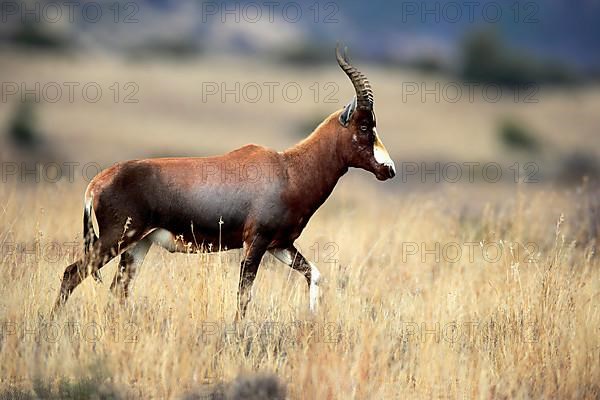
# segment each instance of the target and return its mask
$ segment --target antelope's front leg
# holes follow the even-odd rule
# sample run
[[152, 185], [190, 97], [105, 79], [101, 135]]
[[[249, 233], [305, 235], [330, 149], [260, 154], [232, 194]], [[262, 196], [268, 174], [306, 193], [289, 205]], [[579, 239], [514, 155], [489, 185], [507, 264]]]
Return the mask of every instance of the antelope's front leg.
[[303, 274], [307, 282], [309, 290], [309, 308], [312, 314], [316, 314], [319, 298], [319, 286], [321, 275], [316, 265], [308, 260], [293, 246], [283, 249], [274, 249], [269, 252], [276, 258], [293, 269]]
[[238, 306], [235, 319], [237, 321], [244, 318], [245, 316], [248, 304], [251, 298], [251, 290], [262, 258], [266, 250], [268, 243], [268, 241], [258, 235], [253, 238], [251, 242], [247, 241], [244, 242], [244, 255], [240, 267], [240, 276], [238, 288]]

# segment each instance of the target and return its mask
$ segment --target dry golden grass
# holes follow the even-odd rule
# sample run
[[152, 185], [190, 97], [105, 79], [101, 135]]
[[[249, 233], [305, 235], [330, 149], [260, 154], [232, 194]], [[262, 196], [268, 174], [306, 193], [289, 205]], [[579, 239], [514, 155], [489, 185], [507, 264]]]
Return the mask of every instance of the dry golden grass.
[[[248, 373], [274, 373], [287, 383], [289, 398], [329, 399], [400, 398], [599, 398], [600, 394], [600, 264], [594, 249], [598, 207], [597, 193], [585, 187], [572, 191], [510, 187], [500, 201], [468, 209], [461, 189], [448, 186], [437, 193], [392, 195], [374, 194], [371, 187], [351, 177], [316, 216], [302, 236], [299, 244], [309, 258], [318, 264], [325, 279], [320, 310], [314, 318], [307, 314], [308, 295], [304, 280], [270, 257], [264, 258], [246, 320], [237, 326], [233, 324], [239, 253], [174, 255], [153, 247], [135, 282], [130, 303], [122, 308], [110, 295], [108, 287], [115, 270], [115, 260], [103, 269], [104, 283], [99, 285], [88, 279], [74, 293], [61, 316], [49, 327], [43, 327], [57, 292], [60, 277], [70, 257], [56, 261], [56, 251], [47, 248], [37, 255], [13, 254], [4, 247], [0, 277], [0, 320], [4, 326], [0, 342], [0, 393], [11, 387], [29, 391], [37, 379], [52, 385], [62, 377], [75, 378], [90, 371], [87, 367], [100, 365], [106, 376], [101, 380], [134, 398], [175, 398]], [[70, 242], [80, 237], [81, 186], [59, 184], [19, 190], [2, 186], [1, 243], [31, 243]], [[485, 258], [479, 245], [473, 247], [473, 257], [440, 251], [441, 257], [419, 251], [413, 255], [414, 243], [430, 250], [453, 243], [463, 246], [470, 242], [495, 244]], [[503, 249], [496, 261], [493, 249]]]
[[[316, 318], [307, 314], [308, 295], [304, 280], [270, 257], [264, 258], [246, 321], [234, 327], [239, 253], [174, 255], [153, 247], [135, 281], [130, 303], [122, 308], [108, 291], [116, 266], [115, 260], [103, 268], [104, 283], [99, 285], [89, 279], [77, 288], [62, 314], [52, 325], [45, 325], [66, 265], [75, 257], [69, 251], [80, 252], [83, 182], [32, 186], [0, 183], [0, 398], [9, 390], [32, 393], [38, 381], [57, 391], [62, 378], [77, 380], [89, 374], [104, 386], [134, 398], [180, 398], [187, 393], [203, 393], [215, 384], [253, 373], [277, 374], [287, 385], [289, 398], [325, 399], [406, 398], [600, 398], [600, 264], [597, 253], [600, 208], [598, 188], [556, 189], [542, 185], [478, 184], [404, 185], [400, 179], [383, 184], [352, 170], [313, 219], [298, 241], [306, 256], [318, 264], [324, 278], [321, 306]], [[108, 164], [119, 160], [163, 154], [217, 154], [252, 141], [281, 150], [299, 140], [297, 125], [334, 111], [351, 98], [353, 88], [335, 65], [321, 70], [300, 70], [248, 60], [202, 60], [180, 64], [142, 64], [102, 58], [55, 59], [11, 54], [0, 58], [4, 82], [98, 82], [107, 93], [99, 103], [44, 103], [39, 106], [39, 127], [67, 160]], [[434, 78], [369, 65], [363, 67], [375, 89], [378, 127], [395, 161], [494, 161], [511, 166], [514, 155], [498, 146], [497, 120], [512, 115], [530, 127], [544, 144], [540, 175], [551, 175], [566, 152], [583, 148], [593, 156], [600, 154], [597, 139], [599, 88], [566, 91], [542, 90], [537, 104], [514, 103], [508, 97], [499, 103], [402, 100], [402, 83]], [[299, 102], [202, 102], [201, 82], [274, 82], [298, 82], [306, 93]], [[113, 103], [107, 89], [114, 83], [136, 82], [140, 87], [138, 104]], [[338, 82], [337, 103], [313, 102], [309, 89], [313, 83]], [[0, 126], [6, 127], [14, 111], [14, 102], [0, 110]], [[38, 254], [23, 254], [13, 248], [19, 243], [31, 251], [36, 241], [42, 245]]]

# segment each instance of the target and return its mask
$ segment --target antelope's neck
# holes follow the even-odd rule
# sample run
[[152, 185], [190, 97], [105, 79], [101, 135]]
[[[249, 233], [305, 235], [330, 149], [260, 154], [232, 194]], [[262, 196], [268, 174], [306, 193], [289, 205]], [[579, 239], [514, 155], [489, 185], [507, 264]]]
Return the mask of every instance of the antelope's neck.
[[335, 128], [329, 129], [325, 123], [309, 137], [283, 153], [286, 161], [290, 190], [289, 198], [296, 207], [314, 212], [330, 195], [338, 181], [348, 170], [348, 166], [344, 159], [341, 149], [338, 144], [338, 133]]

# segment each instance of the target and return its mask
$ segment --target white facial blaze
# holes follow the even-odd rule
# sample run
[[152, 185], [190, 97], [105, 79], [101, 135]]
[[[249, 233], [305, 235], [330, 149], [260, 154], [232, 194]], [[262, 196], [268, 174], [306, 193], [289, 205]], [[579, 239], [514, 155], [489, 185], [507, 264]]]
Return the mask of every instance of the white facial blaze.
[[374, 150], [374, 157], [377, 162], [386, 166], [390, 167], [394, 173], [396, 172], [394, 163], [382, 142], [380, 140], [377, 133], [376, 129], [374, 127], [373, 131], [375, 135]]

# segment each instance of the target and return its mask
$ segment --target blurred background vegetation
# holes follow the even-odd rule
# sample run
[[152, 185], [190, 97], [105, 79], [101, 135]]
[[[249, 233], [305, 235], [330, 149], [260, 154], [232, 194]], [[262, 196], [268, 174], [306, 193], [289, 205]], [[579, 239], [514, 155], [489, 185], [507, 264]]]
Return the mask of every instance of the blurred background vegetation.
[[[287, 2], [272, 10], [262, 6], [257, 18], [255, 2], [98, 1], [93, 8], [59, 6], [61, 15], [46, 1], [1, 1], [0, 62], [3, 98], [0, 108], [1, 160], [43, 162], [62, 160], [97, 161], [107, 165], [124, 158], [169, 155], [205, 155], [219, 153], [253, 141], [282, 150], [304, 137], [327, 115], [350, 101], [353, 89], [334, 63], [333, 49], [338, 41], [349, 45], [351, 58], [372, 79], [381, 134], [397, 161], [459, 161], [537, 162], [548, 182], [579, 182], [583, 175], [597, 176], [599, 148], [598, 127], [600, 53], [598, 48], [600, 4], [580, 2], [575, 6], [565, 0], [551, 2], [533, 1], [509, 4], [483, 1], [470, 12], [466, 4], [445, 1], [377, 2], [293, 2], [293, 12], [283, 12]], [[471, 100], [464, 90], [458, 102], [448, 101], [443, 89], [456, 84], [478, 85]], [[102, 88], [102, 99], [93, 103], [83, 98], [81, 87], [92, 81]], [[292, 81], [303, 90], [299, 101], [288, 101], [279, 88]], [[54, 81], [64, 89], [58, 101], [48, 101], [43, 88]], [[263, 87], [260, 101], [250, 101], [242, 91], [249, 82]], [[497, 85], [503, 94], [498, 102], [485, 99], [484, 85]], [[406, 82], [417, 83], [421, 89], [415, 96], [406, 96]], [[221, 93], [240, 83], [241, 100]], [[66, 81], [78, 83], [73, 101], [67, 99]], [[266, 82], [277, 82], [274, 100], [267, 100]], [[205, 83], [217, 84], [219, 93], [206, 97]], [[441, 100], [425, 93], [440, 83]], [[27, 93], [40, 83], [41, 99]], [[9, 93], [7, 83], [20, 85], [16, 94]], [[500, 7], [501, 15], [495, 18], [488, 6]], [[457, 19], [452, 4], [461, 8]], [[137, 103], [125, 102], [128, 93]]]

